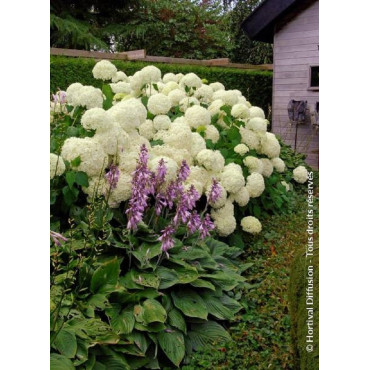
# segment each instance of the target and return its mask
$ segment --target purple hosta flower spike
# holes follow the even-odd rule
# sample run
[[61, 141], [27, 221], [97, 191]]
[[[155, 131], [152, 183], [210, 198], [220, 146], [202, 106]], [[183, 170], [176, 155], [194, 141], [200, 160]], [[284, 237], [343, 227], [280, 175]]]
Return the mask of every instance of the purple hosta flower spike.
[[161, 158], [158, 164], [156, 178], [156, 185], [159, 186], [164, 182], [167, 171], [167, 170], [164, 159], [162, 158]]
[[59, 233], [52, 231], [50, 231], [50, 235], [53, 241], [57, 246], [61, 246], [61, 241], [68, 241], [68, 239]]
[[187, 225], [188, 230], [190, 234], [192, 234], [198, 230], [200, 228], [201, 224], [201, 219], [199, 214], [195, 211], [189, 216], [189, 219]]
[[65, 104], [67, 101], [66, 96], [66, 92], [64, 91], [60, 91], [59, 94], [59, 100], [60, 104]]
[[162, 210], [167, 204], [166, 199], [164, 195], [160, 193], [157, 193], [155, 199], [156, 199], [155, 204], [155, 213], [158, 217], [160, 215]]
[[149, 170], [147, 165], [149, 156], [148, 155], [148, 151], [144, 144], [142, 145], [140, 151], [138, 163], [136, 169], [133, 173], [132, 182], [132, 194], [129, 202], [129, 206], [125, 213], [128, 215], [128, 222], [127, 227], [136, 231], [138, 223], [142, 220], [145, 209], [147, 205], [149, 194], [154, 194], [154, 174]]
[[210, 231], [212, 231], [215, 227], [214, 223], [211, 221], [210, 216], [211, 215], [207, 214], [206, 215], [202, 221], [201, 220], [201, 224], [199, 228], [200, 234], [201, 239], [203, 239], [207, 236], [210, 236]]
[[165, 196], [166, 201], [169, 208], [170, 209], [172, 209], [174, 202], [177, 197], [179, 190], [179, 189], [178, 185], [174, 182], [172, 181], [167, 188]]
[[162, 242], [161, 249], [164, 253], [166, 253], [167, 258], [169, 258], [168, 250], [172, 248], [173, 248], [174, 244], [173, 235], [175, 232], [175, 230], [173, 226], [172, 225], [168, 225], [163, 231], [162, 229], [162, 235], [157, 239]]
[[53, 100], [56, 105], [58, 102], [58, 96], [56, 94], [52, 94]]
[[184, 182], [188, 177], [190, 173], [190, 169], [185, 160], [183, 160], [178, 174], [178, 181], [180, 182]]
[[215, 203], [221, 196], [222, 189], [220, 184], [217, 180], [213, 178], [212, 183], [211, 189], [209, 195], [209, 200], [211, 203]]
[[105, 177], [109, 184], [112, 189], [116, 189], [120, 174], [120, 171], [117, 166], [112, 164], [109, 169], [109, 171], [110, 172], [106, 173]]
[[196, 189], [195, 189], [194, 185], [191, 185], [187, 192], [186, 192], [184, 197], [184, 201], [189, 209], [191, 210], [192, 209], [195, 207], [196, 203], [200, 198], [200, 196]]

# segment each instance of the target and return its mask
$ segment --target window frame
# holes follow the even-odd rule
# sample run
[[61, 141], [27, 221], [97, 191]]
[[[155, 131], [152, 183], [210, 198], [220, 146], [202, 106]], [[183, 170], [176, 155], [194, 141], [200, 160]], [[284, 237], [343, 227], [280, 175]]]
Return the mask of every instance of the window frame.
[[310, 91], [319, 91], [319, 86], [311, 86], [312, 69], [314, 67], [319, 67], [319, 65], [318, 64], [308, 65], [308, 85], [307, 90]]

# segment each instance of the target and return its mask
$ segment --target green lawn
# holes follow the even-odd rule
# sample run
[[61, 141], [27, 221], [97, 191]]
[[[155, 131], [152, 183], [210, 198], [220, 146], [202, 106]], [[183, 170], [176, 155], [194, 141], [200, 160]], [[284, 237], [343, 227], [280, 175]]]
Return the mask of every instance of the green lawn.
[[[222, 348], [216, 348], [212, 351], [197, 354], [188, 365], [183, 367], [184, 370], [197, 369], [258, 369], [316, 369], [316, 363], [311, 362], [313, 358], [318, 359], [318, 353], [314, 352], [309, 359], [303, 352], [302, 336], [304, 332], [305, 319], [302, 315], [302, 299], [296, 299], [292, 307], [300, 313], [290, 314], [289, 287], [291, 268], [293, 260], [293, 277], [290, 289], [294, 296], [302, 287], [303, 272], [299, 267], [302, 262], [298, 255], [302, 256], [307, 240], [306, 229], [307, 225], [306, 216], [307, 209], [304, 186], [300, 193], [295, 196], [291, 214], [273, 216], [263, 220], [264, 231], [257, 236], [248, 238], [245, 256], [246, 261], [253, 262], [253, 266], [244, 273], [251, 285], [249, 290], [245, 295], [243, 304], [245, 308], [240, 314], [235, 322], [230, 326], [233, 342]], [[318, 215], [318, 197], [314, 198], [316, 222]], [[292, 345], [292, 335], [299, 344]], [[318, 241], [318, 232], [314, 236]], [[294, 326], [290, 317], [294, 317]]]

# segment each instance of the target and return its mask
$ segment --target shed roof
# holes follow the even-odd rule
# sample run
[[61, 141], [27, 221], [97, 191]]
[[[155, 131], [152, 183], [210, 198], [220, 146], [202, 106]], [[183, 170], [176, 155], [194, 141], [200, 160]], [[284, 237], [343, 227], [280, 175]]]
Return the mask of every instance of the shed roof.
[[298, 11], [305, 8], [316, 0], [265, 0], [243, 21], [241, 26], [251, 40], [261, 41], [271, 43], [273, 42], [274, 32], [276, 23], [284, 16], [293, 11]]

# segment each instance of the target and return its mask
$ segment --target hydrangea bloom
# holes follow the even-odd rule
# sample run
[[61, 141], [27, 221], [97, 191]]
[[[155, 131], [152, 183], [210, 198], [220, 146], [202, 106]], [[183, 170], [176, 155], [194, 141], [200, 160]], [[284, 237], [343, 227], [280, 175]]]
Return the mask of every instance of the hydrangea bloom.
[[234, 232], [236, 228], [236, 220], [234, 216], [234, 207], [231, 201], [226, 201], [225, 205], [218, 209], [213, 209], [211, 212], [211, 216], [214, 221], [217, 233], [222, 236], [227, 236]]
[[236, 118], [238, 118], [245, 119], [249, 117], [249, 110], [247, 106], [243, 104], [238, 103], [232, 106], [231, 115]]
[[261, 158], [260, 161], [261, 161], [263, 166], [262, 171], [262, 175], [265, 177], [270, 177], [274, 169], [272, 164], [270, 160], [266, 158]]
[[206, 127], [205, 134], [205, 139], [208, 140], [212, 140], [210, 141], [214, 144], [217, 143], [220, 137], [220, 136], [219, 132], [215, 126], [211, 125], [207, 125]]
[[279, 156], [281, 147], [279, 143], [274, 134], [270, 133], [271, 132], [266, 132], [265, 136], [261, 139], [261, 153], [266, 155], [270, 158], [274, 158]]
[[236, 193], [241, 190], [241, 189], [245, 184], [245, 180], [243, 175], [241, 171], [237, 170], [234, 168], [226, 168], [226, 166], [223, 172], [222, 172], [220, 177], [220, 181], [222, 185], [226, 190], [228, 192], [233, 194]]
[[102, 147], [96, 139], [87, 137], [85, 138], [79, 138], [71, 137], [65, 141], [61, 151], [62, 157], [70, 162], [71, 162], [78, 157], [80, 157], [81, 163], [74, 169], [85, 172], [90, 176], [98, 176], [108, 165], [108, 158]]
[[209, 149], [203, 149], [197, 154], [196, 158], [199, 164], [203, 166], [208, 170], [215, 172], [219, 172], [223, 169], [225, 161], [224, 157], [222, 155], [219, 151], [213, 151]]
[[112, 126], [112, 120], [108, 113], [104, 109], [100, 108], [92, 108], [90, 109], [89, 109], [82, 115], [81, 119], [81, 123], [83, 127], [87, 130], [105, 129], [107, 130], [111, 128]]
[[254, 118], [250, 118], [245, 125], [246, 128], [251, 130], [255, 132], [266, 132], [267, 130], [267, 120], [264, 119], [259, 117], [252, 117]]
[[248, 151], [249, 153], [249, 147], [244, 144], [239, 144], [234, 147], [234, 152], [239, 154], [241, 155], [245, 155]]
[[246, 232], [253, 234], [257, 234], [261, 232], [262, 228], [262, 226], [259, 220], [256, 218], [252, 216], [247, 216], [242, 219], [241, 222], [242, 229]]
[[111, 80], [112, 78], [116, 76], [117, 70], [117, 69], [110, 61], [104, 60], [102, 60], [95, 64], [95, 65], [92, 71], [93, 75], [95, 79], [107, 80]]
[[53, 153], [50, 153], [50, 179], [52, 179], [56, 176], [58, 176], [62, 175], [65, 171], [66, 167], [62, 157], [57, 155]]
[[250, 130], [246, 128], [241, 126], [239, 130], [239, 131], [241, 135], [241, 141], [247, 145], [250, 149], [258, 149], [260, 145], [260, 140], [257, 134]]
[[186, 86], [190, 88], [198, 88], [202, 86], [202, 82], [201, 80], [196, 74], [192, 73], [189, 73], [182, 77], [180, 84]]
[[251, 198], [255, 198], [260, 196], [263, 192], [265, 189], [265, 185], [264, 180], [262, 175], [258, 173], [253, 173], [247, 177], [247, 180], [246, 187], [248, 191]]
[[128, 78], [126, 74], [122, 71], [118, 71], [112, 78], [112, 82], [115, 83], [120, 82], [118, 81], [122, 81], [127, 82], [128, 80]]
[[308, 178], [308, 172], [306, 168], [302, 166], [299, 166], [293, 170], [293, 177], [295, 181], [302, 184], [306, 182]]
[[232, 199], [241, 207], [243, 207], [247, 205], [250, 199], [250, 196], [246, 186], [244, 186], [236, 193], [232, 194]]
[[161, 93], [157, 94], [149, 97], [148, 104], [148, 109], [153, 115], [167, 114], [171, 107], [171, 101], [168, 96], [165, 95]]
[[158, 115], [153, 119], [153, 123], [155, 130], [159, 131], [160, 130], [168, 130], [171, 124], [171, 122], [170, 118], [166, 115]]
[[253, 106], [249, 108], [250, 116], [251, 118], [258, 117], [264, 119], [265, 119], [265, 115], [262, 109], [258, 107], [254, 106]]
[[250, 173], [254, 173], [255, 172], [261, 174], [262, 174], [263, 170], [263, 165], [262, 161], [258, 158], [253, 156], [247, 156], [243, 161], [244, 165], [248, 167]]
[[277, 172], [281, 173], [284, 172], [286, 167], [284, 161], [278, 157], [274, 158], [272, 158], [271, 161], [272, 165], [273, 165]]

